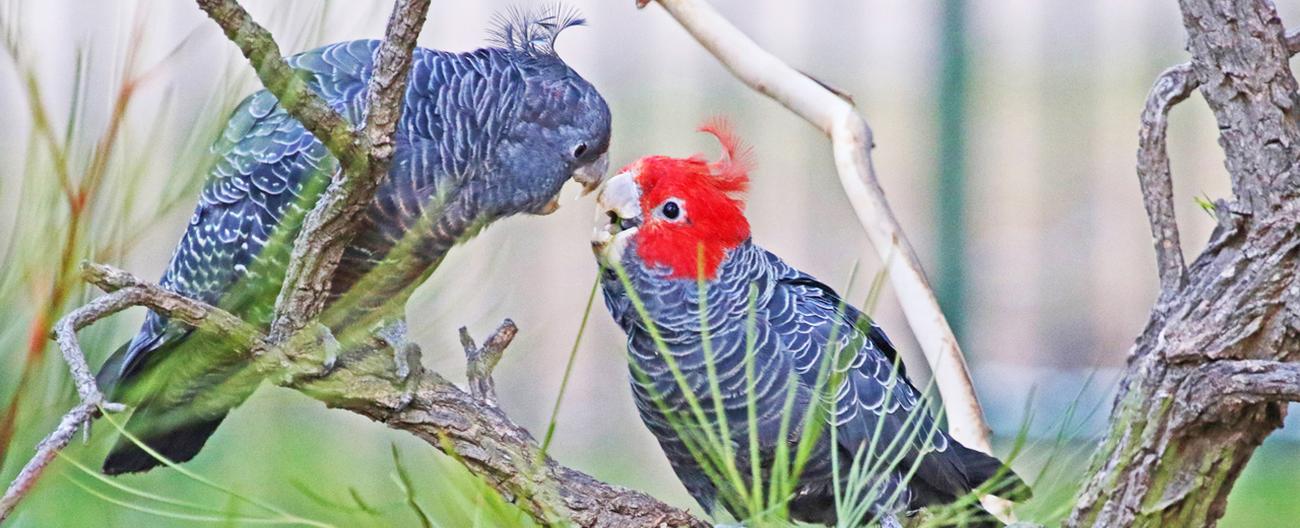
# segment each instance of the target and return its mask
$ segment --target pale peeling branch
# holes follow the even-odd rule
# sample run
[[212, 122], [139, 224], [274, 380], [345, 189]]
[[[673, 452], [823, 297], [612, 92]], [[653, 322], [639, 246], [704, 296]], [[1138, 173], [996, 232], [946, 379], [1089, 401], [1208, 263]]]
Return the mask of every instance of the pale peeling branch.
[[[946, 412], [950, 434], [965, 445], [987, 453], [991, 453], [990, 434], [961, 350], [914, 251], [890, 207], [874, 171], [870, 151], [873, 146], [871, 131], [864, 119], [855, 110], [849, 98], [793, 68], [761, 47], [740, 31], [703, 0], [658, 0], [659, 4], [703, 46], [742, 82], [784, 106], [830, 136], [839, 180], [865, 232], [887, 269], [889, 278], [911, 327], [933, 372]], [[1003, 520], [1008, 518], [1009, 502], [985, 505]], [[648, 0], [637, 0], [638, 7], [648, 4]]]

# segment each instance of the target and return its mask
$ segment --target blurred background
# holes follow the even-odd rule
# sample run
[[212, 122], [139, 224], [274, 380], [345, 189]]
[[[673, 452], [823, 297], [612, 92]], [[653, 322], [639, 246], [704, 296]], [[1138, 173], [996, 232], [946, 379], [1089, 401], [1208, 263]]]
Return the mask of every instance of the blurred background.
[[[1163, 68], [1187, 60], [1177, 2], [1023, 0], [813, 1], [716, 0], [718, 9], [763, 46], [810, 75], [850, 93], [875, 131], [875, 164], [894, 209], [930, 273], [971, 365], [1002, 455], [1019, 431], [1026, 430], [1027, 448], [1013, 466], [1036, 482], [1039, 495], [1021, 514], [1050, 525], [1060, 518], [1104, 424], [1119, 371], [1156, 295], [1155, 259], [1134, 171], [1138, 115], [1151, 83]], [[260, 86], [237, 50], [191, 2], [0, 1], [7, 57], [0, 64], [0, 344], [0, 475], [7, 484], [75, 394], [56, 348], [42, 337], [52, 320], [92, 295], [75, 280], [75, 262], [92, 257], [153, 279], [161, 273], [190, 213], [218, 128], [239, 100]], [[168, 470], [102, 482], [75, 464], [97, 467], [114, 433], [108, 423], [58, 461], [11, 522], [16, 526], [163, 526], [195, 523], [132, 492], [151, 493], [202, 504], [210, 518], [237, 525], [264, 513], [230, 497], [229, 491], [253, 495], [303, 517], [351, 525], [345, 504], [367, 504], [384, 524], [415, 524], [417, 517], [402, 505], [407, 487], [436, 526], [495, 525], [523, 521], [443, 456], [404, 436], [283, 389], [264, 387], [225, 424], [189, 468], [229, 489], [215, 490]], [[756, 241], [860, 302], [880, 267], [837, 183], [825, 138], [786, 110], [740, 85], [656, 5], [638, 12], [631, 1], [566, 1], [582, 10], [590, 26], [564, 33], [558, 52], [604, 93], [614, 111], [613, 165], [650, 153], [715, 155], [715, 143], [692, 130], [710, 115], [727, 115], [758, 153], [748, 211]], [[597, 267], [587, 246], [594, 205], [572, 189], [556, 215], [504, 220], [453, 253], [407, 308], [428, 367], [463, 380], [463, 359], [455, 330], [464, 324], [480, 338], [509, 316], [522, 330], [495, 374], [504, 410], [539, 436], [545, 430]], [[558, 422], [552, 453], [563, 463], [686, 507], [694, 507], [638, 418], [628, 390], [621, 334], [597, 301]], [[1196, 200], [1224, 198], [1229, 190], [1212, 116], [1198, 94], [1173, 112], [1169, 141], [1183, 244], [1194, 258], [1214, 223]], [[1294, 523], [1300, 508], [1300, 423], [1293, 419], [1258, 452], [1232, 494], [1224, 527], [1274, 526]], [[391, 2], [246, 1], [245, 5], [289, 54], [339, 40], [380, 37]], [[430, 48], [469, 50], [483, 45], [493, 14], [528, 1], [435, 2], [419, 43]], [[925, 363], [887, 286], [873, 312], [900, 348], [919, 386], [929, 378]], [[82, 333], [93, 366], [134, 333], [144, 313], [135, 309]], [[1279, 1], [1283, 21], [1300, 25], [1300, 1]], [[398, 478], [394, 446], [410, 479]]]

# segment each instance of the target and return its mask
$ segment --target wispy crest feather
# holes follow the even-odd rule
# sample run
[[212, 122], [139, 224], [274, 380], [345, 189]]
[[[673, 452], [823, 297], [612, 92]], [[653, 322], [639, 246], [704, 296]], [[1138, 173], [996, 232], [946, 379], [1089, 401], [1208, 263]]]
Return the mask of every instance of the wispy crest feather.
[[576, 8], [557, 3], [537, 8], [529, 8], [511, 7], [493, 17], [493, 28], [490, 32], [490, 40], [504, 48], [536, 55], [556, 56], [555, 43], [560, 33], [570, 27], [585, 25], [586, 21]]
[[720, 116], [715, 116], [701, 125], [698, 130], [712, 135], [717, 138], [723, 148], [720, 158], [716, 161], [709, 163], [710, 174], [717, 188], [735, 199], [740, 199], [747, 189], [749, 184], [748, 174], [753, 167], [753, 150], [737, 136], [728, 120]]

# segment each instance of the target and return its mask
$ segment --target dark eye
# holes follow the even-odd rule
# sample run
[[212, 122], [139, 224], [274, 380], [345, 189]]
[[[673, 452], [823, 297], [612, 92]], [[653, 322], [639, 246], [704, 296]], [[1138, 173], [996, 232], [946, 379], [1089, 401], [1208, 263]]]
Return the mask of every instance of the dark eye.
[[680, 208], [678, 204], [672, 200], [664, 204], [662, 208], [662, 213], [665, 218], [671, 220], [676, 220], [680, 214]]
[[580, 158], [588, 151], [588, 146], [584, 143], [580, 143], [574, 147], [573, 154], [573, 158]]

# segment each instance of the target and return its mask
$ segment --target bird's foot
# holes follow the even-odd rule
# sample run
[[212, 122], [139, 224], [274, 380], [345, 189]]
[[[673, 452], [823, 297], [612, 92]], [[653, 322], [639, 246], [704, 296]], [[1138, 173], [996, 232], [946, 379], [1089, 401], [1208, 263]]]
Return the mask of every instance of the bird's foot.
[[878, 519], [879, 526], [882, 528], [902, 528], [902, 525], [898, 519], [896, 515], [885, 515]]
[[384, 322], [377, 326], [373, 333], [375, 337], [392, 351], [395, 378], [402, 385], [403, 391], [397, 407], [403, 410], [414, 398], [414, 386], [410, 382], [417, 377], [412, 376], [416, 369], [421, 369], [421, 351], [417, 344], [407, 339], [408, 327], [404, 318]]
[[81, 427], [83, 435], [83, 443], [89, 443], [93, 421], [97, 416], [110, 413], [118, 413], [125, 412], [128, 408], [124, 404], [106, 401], [102, 394], [97, 393], [96, 397], [84, 402], [88, 410], [84, 415], [79, 425]]
[[405, 382], [410, 378], [414, 367], [420, 367], [421, 352], [417, 344], [407, 339], [408, 328], [405, 319], [398, 319], [382, 323], [375, 328], [374, 334], [378, 340], [391, 349], [393, 354], [394, 372], [399, 380]]
[[322, 353], [320, 376], [324, 377], [332, 373], [338, 365], [339, 357], [342, 351], [342, 346], [333, 333], [330, 328], [321, 323], [317, 322], [314, 329], [316, 333], [316, 340]]

